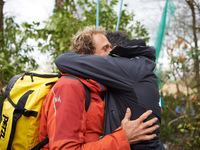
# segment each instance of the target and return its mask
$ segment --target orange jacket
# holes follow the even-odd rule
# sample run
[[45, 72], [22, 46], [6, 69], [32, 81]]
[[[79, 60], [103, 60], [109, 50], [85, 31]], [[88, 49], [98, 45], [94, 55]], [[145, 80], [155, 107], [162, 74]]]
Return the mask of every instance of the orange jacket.
[[41, 141], [48, 136], [49, 138], [49, 144], [42, 149], [68, 149], [72, 150], [77, 149], [95, 150], [93, 149], [104, 150], [116, 149], [125, 150], [130, 149], [129, 143], [124, 130], [120, 127], [113, 133], [104, 137], [100, 141], [99, 139], [103, 132], [104, 116], [104, 112], [105, 104], [101, 97], [103, 93], [103, 89], [106, 90], [106, 88], [101, 86], [100, 84], [92, 80], [86, 80], [79, 78], [90, 90], [91, 100], [89, 108], [87, 112], [85, 110], [85, 91], [82, 84], [77, 80], [70, 79], [63, 76], [55, 85], [51, 90], [44, 101], [41, 115], [40, 132], [39, 137]]

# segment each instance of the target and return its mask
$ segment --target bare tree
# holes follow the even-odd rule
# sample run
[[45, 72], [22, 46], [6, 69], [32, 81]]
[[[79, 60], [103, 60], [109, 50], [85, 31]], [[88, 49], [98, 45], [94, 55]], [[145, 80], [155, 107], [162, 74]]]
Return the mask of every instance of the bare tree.
[[179, 77], [180, 80], [182, 80], [187, 88], [190, 87], [190, 88], [194, 87], [196, 88], [198, 92], [196, 93], [200, 93], [200, 88], [199, 61], [199, 49], [198, 42], [200, 39], [200, 14], [200, 8], [199, 10], [200, 2], [197, 1], [199, 0], [189, 0], [181, 1], [183, 0], [178, 0], [176, 4], [176, 8], [177, 7], [174, 19], [172, 20], [170, 29], [168, 33], [169, 37], [170, 37], [167, 45], [171, 58], [171, 62], [175, 62], [173, 68], [178, 73], [174, 74]]
[[[199, 10], [199, 4], [196, 4], [198, 3], [194, 1], [196, 0], [185, 0], [187, 4], [188, 4], [191, 11], [192, 16], [191, 20], [192, 18], [192, 25], [191, 27], [193, 32], [194, 46], [194, 52], [196, 55], [197, 56], [193, 59], [195, 59], [194, 64], [195, 75], [196, 83], [197, 86], [200, 87], [200, 83], [199, 68], [199, 64], [198, 49], [198, 44], [197, 29], [197, 25], [196, 20], [197, 22], [196, 18], [197, 20], [196, 16], [198, 15], [197, 11], [195, 11], [195, 9]], [[200, 89], [199, 87], [198, 89]], [[196, 7], [198, 8], [195, 8]]]

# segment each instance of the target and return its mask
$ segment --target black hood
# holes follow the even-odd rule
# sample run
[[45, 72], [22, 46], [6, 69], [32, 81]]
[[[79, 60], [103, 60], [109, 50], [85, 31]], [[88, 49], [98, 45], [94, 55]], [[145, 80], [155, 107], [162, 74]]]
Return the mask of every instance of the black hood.
[[125, 44], [125, 46], [117, 46], [111, 51], [109, 55], [115, 57], [124, 57], [131, 58], [139, 56], [143, 56], [148, 58], [152, 60], [153, 61], [155, 61], [156, 57], [156, 52], [154, 47], [150, 47], [146, 46], [145, 42], [143, 40], [139, 39], [140, 40], [132, 40]]

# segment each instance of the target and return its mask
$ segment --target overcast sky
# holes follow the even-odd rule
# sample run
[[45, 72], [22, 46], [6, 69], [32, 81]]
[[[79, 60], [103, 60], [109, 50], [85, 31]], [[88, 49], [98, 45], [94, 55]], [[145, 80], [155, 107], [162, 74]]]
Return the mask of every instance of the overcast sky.
[[[48, 17], [52, 15], [52, 11], [54, 7], [55, 3], [55, 0], [5, 0], [4, 8], [3, 10], [5, 15], [15, 15], [16, 17], [15, 21], [18, 23], [25, 22], [25, 21], [31, 23], [32, 21], [39, 22], [40, 22], [49, 18]], [[165, 0], [123, 0], [123, 4], [124, 3], [128, 4], [128, 11], [133, 11], [135, 15], [135, 20], [139, 21], [143, 24], [144, 24], [150, 34], [150, 35], [152, 39], [154, 35], [160, 20], [162, 12], [162, 10], [165, 4]], [[119, 12], [120, 0], [119, 1], [119, 5], [115, 7], [115, 11]]]
[[[55, 4], [55, 0], [4, 0], [5, 2], [3, 10], [5, 16], [16, 16], [15, 21], [20, 24], [24, 22], [32, 23], [33, 21], [37, 22], [41, 22], [48, 19], [48, 17], [52, 15], [53, 11], [52, 13]], [[146, 28], [150, 34], [150, 45], [154, 45], [154, 39], [156, 35], [156, 31], [159, 24], [159, 22], [161, 18], [163, 8], [165, 4], [165, 0], [123, 0], [123, 4], [124, 3], [128, 4], [128, 11], [133, 11], [135, 15], [134, 19], [135, 21], [139, 21], [143, 24], [144, 24]], [[119, 0], [119, 4], [115, 8], [115, 12], [119, 13], [120, 0]], [[45, 24], [41, 24], [42, 27]], [[38, 60], [42, 60], [39, 57]], [[42, 64], [46, 62], [41, 62]], [[42, 59], [43, 61], [46, 59]], [[34, 52], [37, 53], [39, 52]]]

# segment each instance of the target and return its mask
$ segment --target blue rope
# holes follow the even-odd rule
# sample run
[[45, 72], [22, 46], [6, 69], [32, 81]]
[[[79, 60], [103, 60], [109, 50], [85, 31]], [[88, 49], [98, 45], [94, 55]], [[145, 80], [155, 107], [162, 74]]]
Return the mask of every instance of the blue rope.
[[99, 21], [99, 0], [97, 0], [97, 8], [96, 21], [96, 28], [98, 31]]
[[123, 0], [121, 0], [121, 2], [119, 14], [117, 24], [116, 31], [118, 31], [120, 21], [121, 13], [122, 8]]

